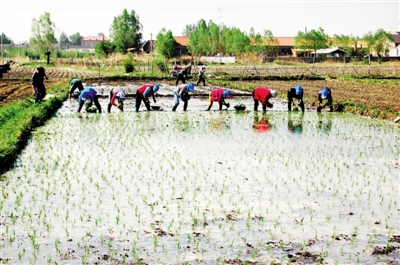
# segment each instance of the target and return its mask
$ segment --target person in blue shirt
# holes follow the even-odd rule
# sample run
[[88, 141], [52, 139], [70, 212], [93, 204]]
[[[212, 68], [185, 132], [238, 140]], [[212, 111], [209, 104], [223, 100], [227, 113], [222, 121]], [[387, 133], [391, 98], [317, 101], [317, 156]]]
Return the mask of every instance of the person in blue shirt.
[[84, 89], [79, 96], [78, 103], [78, 108], [77, 112], [79, 113], [84, 105], [86, 106], [86, 111], [89, 112], [88, 110], [92, 105], [94, 101], [94, 103], [99, 113], [101, 113], [102, 112], [101, 107], [98, 100], [99, 95], [95, 89], [91, 87], [88, 87]]
[[[317, 109], [317, 112], [321, 112], [321, 111], [324, 107], [329, 106], [330, 108], [330, 112], [334, 111], [333, 110], [332, 99], [332, 95], [331, 90], [327, 87], [322, 87], [318, 93], [318, 101], [319, 105]], [[323, 106], [322, 104], [323, 100], [327, 100], [327, 101]]]
[[290, 112], [292, 107], [293, 101], [293, 99], [298, 99], [299, 101], [298, 105], [299, 105], [303, 113], [304, 111], [303, 90], [302, 86], [298, 85], [295, 85], [288, 90], [288, 111]]
[[189, 84], [182, 84], [177, 86], [174, 90], [174, 106], [172, 109], [172, 111], [176, 111], [177, 108], [179, 104], [179, 97], [184, 103], [183, 110], [185, 111], [187, 110], [188, 102], [188, 101], [190, 98], [189, 92], [195, 91], [194, 90], [195, 87], [193, 82], [189, 82]]

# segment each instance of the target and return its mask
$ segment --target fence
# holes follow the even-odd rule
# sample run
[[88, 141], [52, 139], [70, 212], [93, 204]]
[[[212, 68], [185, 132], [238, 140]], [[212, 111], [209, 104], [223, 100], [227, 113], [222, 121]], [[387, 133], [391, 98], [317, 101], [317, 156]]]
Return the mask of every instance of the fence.
[[201, 60], [205, 61], [211, 63], [209, 62], [218, 63], [235, 63], [236, 61], [236, 57], [201, 57]]

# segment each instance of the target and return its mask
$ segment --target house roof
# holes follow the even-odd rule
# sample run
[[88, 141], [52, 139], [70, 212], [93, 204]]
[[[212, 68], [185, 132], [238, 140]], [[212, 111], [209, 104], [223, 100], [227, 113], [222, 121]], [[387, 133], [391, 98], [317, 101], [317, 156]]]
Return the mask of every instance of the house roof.
[[392, 37], [395, 44], [399, 44], [400, 42], [400, 32], [396, 32], [395, 34], [392, 34]]
[[187, 44], [189, 40], [189, 36], [174, 36], [175, 40], [179, 46], [187, 46]]
[[[318, 54], [324, 54], [339, 53], [347, 53], [347, 52], [339, 48], [329, 48], [327, 49], [319, 49], [315, 52]], [[312, 54], [314, 53], [313, 51]]]
[[274, 37], [276, 45], [275, 43], [275, 45], [278, 46], [294, 46], [294, 37]]
[[109, 40], [107, 37], [103, 36], [89, 36], [82, 38], [81, 41], [104, 41], [102, 40], [106, 41], [110, 41]]
[[[287, 46], [291, 47], [294, 46], [294, 37], [273, 37], [274, 41], [274, 46]], [[256, 44], [255, 43], [255, 38], [250, 38], [251, 44], [252, 45]], [[265, 37], [262, 38], [266, 39]]]

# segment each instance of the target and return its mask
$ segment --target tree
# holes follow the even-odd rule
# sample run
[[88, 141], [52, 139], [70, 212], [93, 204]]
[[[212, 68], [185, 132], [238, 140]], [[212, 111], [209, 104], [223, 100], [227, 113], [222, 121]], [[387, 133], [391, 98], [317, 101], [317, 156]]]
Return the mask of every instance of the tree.
[[9, 38], [3, 33], [1, 33], [2, 39], [2, 43], [5, 44], [14, 44], [13, 40]]
[[265, 46], [265, 53], [268, 55], [272, 55], [277, 53], [277, 49], [275, 45], [275, 39], [273, 35], [272, 31], [268, 30], [264, 30]]
[[185, 36], [190, 36], [190, 33], [194, 31], [195, 29], [196, 31], [196, 24], [194, 23], [192, 24], [187, 24], [182, 32], [182, 35]]
[[387, 32], [382, 29], [378, 29], [376, 33], [374, 35], [374, 43], [373, 48], [377, 53], [379, 55], [384, 56], [389, 50], [392, 44], [393, 40], [393, 38], [391, 34]]
[[105, 36], [104, 33], [100, 32], [99, 34], [98, 32], [98, 36]]
[[192, 55], [196, 54], [200, 55], [205, 54], [213, 54], [219, 50], [220, 36], [220, 27], [211, 20], [207, 24], [203, 18], [197, 24], [195, 29], [190, 34], [188, 46], [188, 49]]
[[248, 47], [250, 47], [250, 38], [244, 33], [239, 29], [234, 27], [230, 28], [224, 27], [221, 33], [221, 40], [224, 53], [226, 53], [230, 55], [235, 55], [240, 54], [248, 50]]
[[325, 48], [329, 47], [327, 46], [329, 35], [325, 34], [323, 29], [319, 27], [319, 30], [312, 30], [306, 33], [299, 31], [297, 36], [296, 36], [294, 40], [296, 48], [304, 50], [308, 52], [309, 50], [314, 51], [313, 62], [313, 68], [315, 63], [316, 51], [319, 49]]
[[49, 64], [51, 51], [54, 47], [55, 41], [54, 31], [55, 25], [51, 20], [49, 12], [45, 12], [38, 20], [36, 18], [32, 19], [32, 25], [31, 30], [33, 35], [30, 40], [30, 44], [33, 46], [37, 46], [41, 52], [47, 56], [47, 64]]
[[129, 14], [125, 8], [120, 16], [114, 17], [112, 25], [110, 31], [110, 35], [118, 51], [125, 53], [128, 48], [139, 48], [141, 43], [142, 36], [141, 29], [142, 31], [142, 26], [139, 21], [139, 17], [136, 15], [133, 9]]
[[354, 49], [351, 46], [352, 41], [352, 37], [351, 36], [343, 35], [336, 35], [336, 33], [332, 39], [331, 38], [330, 45], [332, 47], [337, 47], [341, 49], [346, 51], [348, 55], [351, 55]]
[[59, 44], [62, 45], [66, 45], [70, 44], [69, 38], [68, 37], [65, 32], [61, 32], [59, 39]]
[[78, 31], [77, 33], [70, 35], [69, 38], [71, 45], [81, 46], [79, 45], [81, 45], [81, 41], [83, 37]]
[[157, 34], [156, 39], [156, 49], [157, 53], [167, 58], [167, 59], [172, 58], [175, 54], [175, 46], [176, 42], [174, 38], [171, 30], [168, 30], [168, 31], [164, 28], [162, 28], [160, 32]]
[[116, 47], [115, 46], [112, 42], [108, 41], [101, 41], [97, 43], [94, 49], [96, 56], [100, 58], [101, 57], [107, 57], [114, 52]]

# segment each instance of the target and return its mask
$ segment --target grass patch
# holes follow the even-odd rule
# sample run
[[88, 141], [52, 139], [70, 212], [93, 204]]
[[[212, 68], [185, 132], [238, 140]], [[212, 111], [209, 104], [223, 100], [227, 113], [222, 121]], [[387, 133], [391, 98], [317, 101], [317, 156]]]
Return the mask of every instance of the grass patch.
[[63, 85], [64, 86], [56, 86], [48, 89], [47, 93], [56, 95], [54, 97], [42, 102], [39, 104], [34, 104], [32, 96], [24, 100], [17, 100], [0, 108], [0, 163], [1, 173], [2, 173], [9, 168], [25, 145], [27, 140], [30, 136], [33, 129], [43, 124], [46, 120], [52, 116], [57, 109], [61, 106], [63, 101], [67, 98], [68, 91], [67, 86]]

